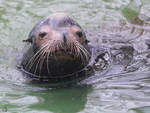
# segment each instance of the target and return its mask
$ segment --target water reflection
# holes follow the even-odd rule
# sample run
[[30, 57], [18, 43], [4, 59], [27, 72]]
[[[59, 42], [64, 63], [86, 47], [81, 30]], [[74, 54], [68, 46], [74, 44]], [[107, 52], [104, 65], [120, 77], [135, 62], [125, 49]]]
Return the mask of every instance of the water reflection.
[[136, 108], [138, 109], [134, 109], [132, 110], [136, 111], [136, 113], [149, 113], [150, 111], [150, 106], [145, 106], [147, 107]]
[[91, 86], [83, 86], [81, 87], [64, 88], [49, 91], [35, 92], [29, 93], [29, 95], [37, 97], [40, 100], [39, 103], [35, 104], [30, 106], [30, 108], [34, 109], [50, 111], [54, 113], [76, 113], [82, 111], [85, 107], [86, 102], [87, 104], [87, 95], [91, 90]]

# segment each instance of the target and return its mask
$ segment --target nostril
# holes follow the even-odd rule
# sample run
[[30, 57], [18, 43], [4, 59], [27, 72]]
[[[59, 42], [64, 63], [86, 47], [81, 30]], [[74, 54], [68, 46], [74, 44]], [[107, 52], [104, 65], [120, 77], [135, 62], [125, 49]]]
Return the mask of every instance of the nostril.
[[65, 44], [67, 41], [67, 39], [65, 34], [63, 34], [63, 39]]

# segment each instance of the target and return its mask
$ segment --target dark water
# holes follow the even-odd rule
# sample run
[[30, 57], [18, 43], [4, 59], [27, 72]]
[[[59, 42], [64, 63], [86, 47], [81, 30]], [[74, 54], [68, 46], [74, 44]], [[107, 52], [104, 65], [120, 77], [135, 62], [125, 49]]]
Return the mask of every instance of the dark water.
[[[150, 47], [150, 26], [149, 28], [150, 20], [150, 0], [75, 0], [50, 0], [52, 1], [44, 0], [0, 0], [0, 73], [0, 112], [5, 113], [5, 112], [12, 113], [78, 113], [150, 113]], [[69, 14], [87, 31], [87, 35], [93, 47], [93, 51], [99, 51], [103, 50], [108, 51], [109, 54], [104, 57], [111, 61], [106, 69], [101, 71], [96, 70], [93, 76], [86, 80], [82, 81], [82, 85], [74, 87], [53, 89], [36, 84], [27, 84], [24, 77], [22, 75], [16, 68], [16, 58], [19, 58], [18, 52], [23, 48], [23, 44], [22, 40], [25, 39], [32, 28], [40, 19], [54, 12], [64, 12]]]

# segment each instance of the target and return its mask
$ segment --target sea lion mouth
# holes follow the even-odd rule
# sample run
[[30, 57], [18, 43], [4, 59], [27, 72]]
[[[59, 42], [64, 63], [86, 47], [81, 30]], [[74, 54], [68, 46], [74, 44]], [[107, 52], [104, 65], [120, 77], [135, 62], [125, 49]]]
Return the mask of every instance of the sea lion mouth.
[[77, 59], [79, 60], [83, 63], [87, 63], [88, 62], [90, 58], [90, 54], [88, 50], [78, 42], [72, 41], [71, 43], [71, 41], [65, 44], [60, 41], [50, 41], [46, 42], [46, 43], [42, 45], [42, 47], [38, 50], [41, 57], [39, 58], [46, 59], [54, 59], [59, 60], [60, 57], [63, 61], [62, 57], [63, 58], [67, 60], [67, 58], [70, 59], [75, 60], [73, 59]]
[[[61, 50], [57, 50], [52, 53], [54, 54], [49, 57], [49, 59], [64, 60], [70, 60], [68, 61], [75, 59], [76, 59], [75, 53], [72, 52], [71, 49], [59, 49]], [[78, 57], [78, 59], [79, 59], [79, 58]]]
[[61, 50], [57, 50], [52, 53], [49, 57], [48, 59], [53, 59], [57, 61], [63, 61], [61, 60], [68, 61], [69, 62], [74, 60], [77, 59], [84, 60], [80, 58], [82, 57], [75, 55], [77, 54], [72, 51], [70, 50], [72, 49], [59, 49]]
[[50, 46], [49, 49], [45, 49], [46, 53], [49, 54], [51, 55], [49, 56], [54, 56], [63, 55], [67, 54], [65, 55], [74, 55], [75, 53], [76, 52], [72, 50], [68, 47], [61, 47], [53, 48], [53, 50]]
[[70, 50], [72, 49], [59, 49], [61, 50], [56, 50], [55, 53], [58, 54], [72, 54], [74, 53]]

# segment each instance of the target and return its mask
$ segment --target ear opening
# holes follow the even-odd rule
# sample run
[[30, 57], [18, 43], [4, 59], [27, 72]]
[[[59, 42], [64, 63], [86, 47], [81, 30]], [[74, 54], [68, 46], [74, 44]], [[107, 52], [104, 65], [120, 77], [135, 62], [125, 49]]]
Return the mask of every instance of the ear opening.
[[32, 43], [32, 39], [31, 38], [29, 39], [23, 40], [23, 42], [27, 42]]

